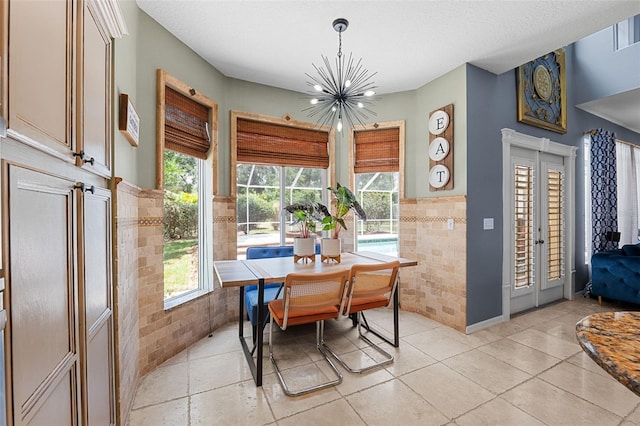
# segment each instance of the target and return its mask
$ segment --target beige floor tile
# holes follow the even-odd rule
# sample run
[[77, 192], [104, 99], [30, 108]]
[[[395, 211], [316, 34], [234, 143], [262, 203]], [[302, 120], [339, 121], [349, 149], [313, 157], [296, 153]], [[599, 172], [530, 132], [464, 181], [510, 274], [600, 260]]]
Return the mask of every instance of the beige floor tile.
[[251, 379], [252, 377], [249, 367], [242, 352], [232, 352], [194, 360], [189, 362], [189, 388], [190, 394], [193, 394], [206, 391]]
[[396, 425], [410, 426], [417, 425], [423, 426], [434, 425], [442, 425], [448, 422], [447, 418], [430, 404], [420, 397], [398, 379], [390, 381], [351, 395], [347, 396], [347, 400], [367, 425], [379, 425], [383, 426]]
[[278, 421], [278, 426], [325, 426], [329, 425], [336, 426], [357, 426], [365, 424], [351, 406], [345, 400], [340, 399], [295, 415]]
[[528, 329], [510, 336], [507, 338], [515, 341], [535, 349], [539, 351], [555, 357], [559, 359], [565, 359], [581, 351], [582, 350], [577, 342], [575, 343], [570, 343], [563, 339], [538, 331], [539, 330]]
[[601, 367], [591, 358], [583, 351], [569, 358], [565, 361], [587, 370], [605, 377], [609, 378], [612, 376]]
[[550, 356], [525, 345], [523, 345], [508, 338], [505, 338], [478, 348], [481, 351], [530, 374], [535, 375], [547, 369], [560, 362], [557, 358]]
[[583, 318], [580, 314], [571, 312], [569, 313], [551, 320], [542, 322], [534, 326], [533, 329], [562, 339], [571, 343], [577, 343], [576, 332], [576, 323]]
[[541, 379], [610, 411], [622, 417], [627, 416], [636, 406], [640, 401], [638, 397], [631, 391], [612, 377], [605, 377], [566, 362], [564, 362], [539, 375]]
[[626, 424], [640, 425], [640, 405], [638, 405], [626, 418], [624, 423], [622, 424], [628, 425]]
[[223, 331], [217, 330], [213, 333], [211, 338], [206, 337], [197, 342], [186, 351], [188, 354], [189, 360], [193, 360], [220, 354], [239, 351], [240, 347], [238, 332], [237, 328], [230, 329], [226, 327]]
[[448, 327], [441, 326], [437, 328], [431, 329], [424, 332], [411, 335], [404, 338], [405, 341], [431, 357], [439, 361], [468, 351], [474, 348], [472, 345], [463, 342], [464, 335]]
[[188, 363], [180, 363], [157, 368], [144, 377], [141, 381], [138, 387], [132, 408], [137, 408], [160, 403], [187, 396], [188, 394]]
[[461, 426], [487, 426], [504, 425], [533, 426], [544, 426], [544, 424], [520, 409], [515, 407], [503, 399], [498, 397], [463, 415], [455, 420], [455, 424]]
[[529, 328], [529, 324], [522, 324], [509, 320], [511, 321], [504, 322], [488, 327], [486, 330], [503, 337], [507, 337], [513, 334], [520, 332]]
[[429, 365], [436, 363], [437, 361], [423, 352], [417, 349], [402, 339], [401, 339], [399, 347], [387, 352], [394, 356], [394, 362], [384, 367], [386, 370], [396, 377], [398, 377], [402, 375]]
[[[414, 313], [400, 311], [400, 348], [382, 344], [395, 358], [392, 364], [362, 375], [343, 372], [344, 378], [342, 385], [295, 398], [284, 395], [268, 357], [268, 327], [264, 333], [264, 375], [262, 388], [255, 386], [239, 342], [237, 323], [229, 323], [169, 360], [140, 380], [129, 421], [130, 425], [250, 424], [276, 426], [299, 424], [427, 425], [432, 424], [457, 426], [490, 424], [511, 425], [545, 424], [549, 425], [602, 424], [640, 425], [640, 399], [614, 380], [582, 351], [575, 342], [575, 322], [592, 313], [624, 308], [615, 304], [600, 306], [592, 299], [577, 298], [517, 316], [512, 320], [466, 335]], [[315, 378], [326, 380], [329, 370], [315, 346], [315, 325], [290, 327], [285, 331], [274, 328], [275, 353], [285, 374], [292, 375], [292, 385]], [[330, 345], [348, 358], [364, 359], [375, 354], [358, 336], [350, 321], [327, 321], [325, 332]], [[377, 309], [366, 313], [370, 324], [390, 336], [394, 327], [391, 309]], [[243, 324], [247, 340], [251, 335], [249, 322]]]
[[442, 362], [453, 370], [459, 373], [486, 389], [497, 395], [531, 378], [532, 376], [504, 362], [482, 352], [478, 350], [475, 350], [452, 357]]
[[[336, 390], [343, 396], [349, 395], [359, 391], [393, 379], [393, 376], [385, 369], [381, 367], [361, 374], [348, 372], [341, 366], [337, 362], [332, 359], [337, 368], [342, 373], [344, 378], [342, 383], [336, 386]], [[361, 352], [354, 352], [356, 353], [344, 354], [342, 357], [348, 365], [358, 365], [360, 362]], [[317, 363], [327, 376], [330, 374], [330, 367], [324, 362]]]
[[501, 396], [513, 405], [521, 409], [549, 425], [591, 425], [598, 426], [617, 425], [623, 419], [614, 414], [561, 389], [539, 379], [535, 378], [505, 393]]
[[129, 417], [128, 426], [171, 426], [188, 425], [189, 416], [188, 398], [187, 397], [143, 408], [132, 410]]
[[494, 397], [492, 393], [441, 363], [438, 363], [405, 375], [400, 378], [403, 382], [424, 399], [449, 418], [454, 418], [480, 405]]
[[252, 380], [217, 389], [192, 395], [190, 400], [191, 426], [203, 425], [202, 426], [218, 424], [223, 425], [264, 425], [275, 421], [266, 398], [261, 388], [257, 388]]
[[297, 414], [327, 403], [341, 398], [341, 396], [334, 387], [324, 389], [296, 397], [290, 397], [285, 394], [275, 374], [270, 374], [263, 377], [263, 392], [269, 402], [271, 408], [274, 416], [277, 420]]

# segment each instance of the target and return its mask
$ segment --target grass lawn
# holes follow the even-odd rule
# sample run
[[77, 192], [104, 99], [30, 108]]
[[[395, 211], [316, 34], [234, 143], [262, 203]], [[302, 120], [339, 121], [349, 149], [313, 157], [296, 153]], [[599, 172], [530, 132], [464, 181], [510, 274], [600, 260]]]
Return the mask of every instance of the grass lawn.
[[177, 240], [165, 241], [163, 253], [164, 273], [165, 299], [176, 296], [186, 291], [194, 289], [198, 287], [198, 276], [197, 267], [198, 263], [197, 254], [197, 239], [186, 239], [184, 240]]

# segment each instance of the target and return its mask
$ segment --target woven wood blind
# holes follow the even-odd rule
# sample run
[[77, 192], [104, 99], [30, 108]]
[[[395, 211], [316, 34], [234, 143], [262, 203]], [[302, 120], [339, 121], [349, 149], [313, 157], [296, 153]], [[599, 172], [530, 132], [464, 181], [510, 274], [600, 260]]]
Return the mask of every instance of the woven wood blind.
[[242, 163], [284, 166], [320, 168], [328, 168], [329, 164], [328, 145], [328, 132], [286, 126], [270, 123], [238, 118], [237, 125], [237, 162]]
[[382, 172], [395, 172], [399, 171], [399, 134], [400, 128], [396, 128], [356, 131], [354, 135], [355, 149], [355, 159], [354, 172], [359, 173]]
[[210, 146], [210, 138], [208, 130], [209, 108], [193, 100], [169, 87], [166, 87], [165, 94], [165, 148], [198, 158], [206, 159]]

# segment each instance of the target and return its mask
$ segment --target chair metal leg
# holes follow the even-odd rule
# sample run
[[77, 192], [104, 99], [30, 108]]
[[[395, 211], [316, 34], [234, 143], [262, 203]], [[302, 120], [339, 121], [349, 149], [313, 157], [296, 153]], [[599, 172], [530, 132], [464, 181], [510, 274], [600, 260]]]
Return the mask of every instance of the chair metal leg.
[[324, 336], [324, 321], [320, 321], [316, 322], [316, 347], [323, 356], [325, 360], [333, 371], [336, 376], [336, 379], [296, 391], [292, 390], [288, 387], [273, 355], [272, 344], [272, 326], [273, 320], [271, 317], [269, 328], [269, 357], [274, 367], [278, 379], [285, 394], [289, 396], [297, 396], [309, 393], [318, 390], [341, 384], [343, 377], [324, 350], [323, 346]]
[[[357, 312], [357, 324], [359, 337], [384, 357], [383, 360], [361, 368], [352, 368], [332, 350], [327, 345], [323, 343], [324, 348], [346, 369], [351, 372], [360, 374], [391, 363], [394, 361], [394, 357], [379, 346], [375, 344], [362, 333], [362, 312]], [[366, 330], [371, 331], [367, 324]]]

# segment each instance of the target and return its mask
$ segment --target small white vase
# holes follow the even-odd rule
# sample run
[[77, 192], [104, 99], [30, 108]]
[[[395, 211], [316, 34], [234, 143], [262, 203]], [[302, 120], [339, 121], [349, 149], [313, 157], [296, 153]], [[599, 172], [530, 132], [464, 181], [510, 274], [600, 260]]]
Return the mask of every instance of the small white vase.
[[340, 256], [341, 252], [341, 239], [337, 238], [323, 238], [321, 241], [321, 256], [326, 257], [335, 258]]
[[312, 237], [308, 238], [294, 238], [294, 256], [315, 256], [315, 238]]

